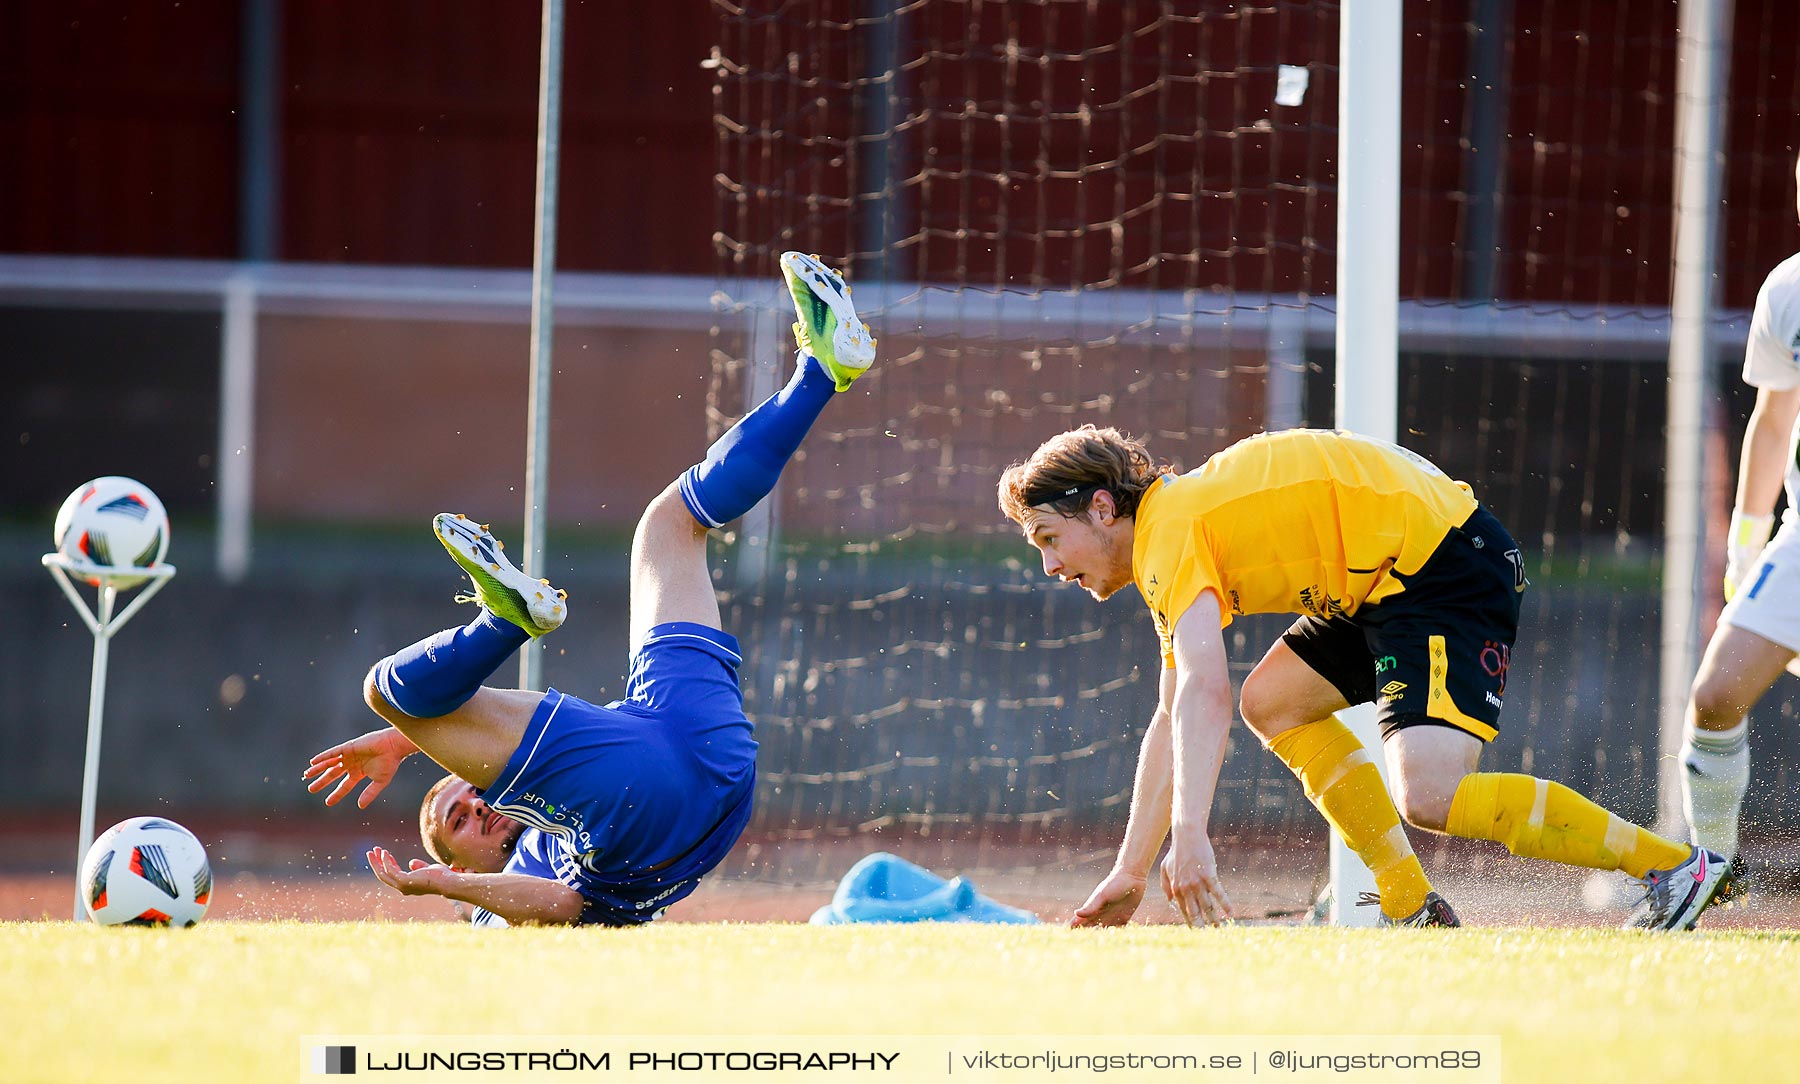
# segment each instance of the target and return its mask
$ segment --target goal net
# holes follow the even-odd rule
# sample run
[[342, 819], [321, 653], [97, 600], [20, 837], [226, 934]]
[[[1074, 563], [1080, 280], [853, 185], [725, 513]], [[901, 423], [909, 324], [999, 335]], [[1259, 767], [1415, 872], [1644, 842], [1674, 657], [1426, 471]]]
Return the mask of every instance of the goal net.
[[[864, 853], [891, 851], [1052, 915], [1067, 913], [1107, 869], [1124, 827], [1139, 741], [1155, 707], [1159, 661], [1151, 624], [1133, 591], [1104, 604], [1048, 579], [993, 498], [998, 473], [1050, 435], [1087, 421], [1129, 430], [1182, 470], [1261, 430], [1332, 423], [1338, 5], [1245, 3], [1215, 10], [1152, 2], [811, 0], [719, 4], [716, 73], [718, 286], [709, 423], [715, 434], [776, 386], [790, 363], [784, 297], [771, 290], [780, 251], [801, 248], [845, 268], [881, 345], [878, 367], [826, 413], [766, 507], [742, 523], [718, 580], [728, 623], [744, 644], [746, 705], [763, 744], [758, 818], [728, 871], [745, 883], [827, 885]], [[1409, 3], [1404, 42], [1400, 440], [1468, 482], [1525, 546], [1532, 582], [1499, 736], [1482, 765], [1558, 779], [1640, 822], [1656, 815], [1658, 599], [1676, 30], [1673, 9], [1645, 18], [1606, 5]], [[1324, 880], [1326, 829], [1287, 771], [1237, 724], [1213, 809], [1212, 831], [1229, 891], [1249, 915], [1304, 914]], [[1569, 908], [1573, 881], [1540, 863], [1414, 834], [1429, 872], [1497, 889], [1544, 877], [1556, 890], [1457, 906], [1515, 919]], [[1290, 619], [1253, 616], [1227, 630], [1234, 681], [1242, 679]], [[1720, 431], [1735, 439], [1745, 400], [1723, 379]]]

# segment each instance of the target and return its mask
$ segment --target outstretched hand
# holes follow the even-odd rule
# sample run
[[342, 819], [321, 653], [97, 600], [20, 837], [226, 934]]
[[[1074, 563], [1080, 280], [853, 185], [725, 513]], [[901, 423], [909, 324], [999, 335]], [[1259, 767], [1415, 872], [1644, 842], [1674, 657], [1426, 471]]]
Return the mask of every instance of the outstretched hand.
[[334, 806], [366, 779], [367, 783], [357, 801], [359, 808], [366, 808], [392, 780], [404, 758], [418, 751], [418, 747], [398, 731], [390, 727], [368, 733], [315, 754], [302, 777], [308, 784], [309, 792], [316, 793], [336, 783], [325, 799], [326, 806]]
[[1088, 900], [1074, 913], [1070, 927], [1109, 926], [1121, 926], [1127, 924], [1144, 897], [1147, 878], [1115, 870], [1090, 894]]
[[1171, 834], [1170, 846], [1161, 868], [1163, 889], [1170, 902], [1181, 914], [1187, 925], [1215, 925], [1235, 919], [1235, 910], [1219, 879], [1213, 848], [1204, 831], [1184, 830], [1178, 826]]
[[379, 881], [405, 895], [443, 894], [443, 879], [450, 871], [449, 867], [416, 859], [411, 860], [407, 868], [403, 870], [394, 856], [384, 848], [374, 847], [367, 852], [366, 857], [372, 871]]

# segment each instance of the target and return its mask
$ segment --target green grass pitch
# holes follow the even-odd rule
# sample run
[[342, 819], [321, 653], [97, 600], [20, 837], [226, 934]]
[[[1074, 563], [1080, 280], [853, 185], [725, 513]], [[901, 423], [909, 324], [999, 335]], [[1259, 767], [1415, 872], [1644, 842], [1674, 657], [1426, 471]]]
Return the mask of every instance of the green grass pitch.
[[1060, 1035], [1499, 1035], [1505, 1081], [1780, 1080], [1800, 1075], [1800, 934], [1732, 933], [1656, 936], [1588, 929], [1401, 931], [1250, 927], [1193, 931], [1167, 926], [1079, 932], [1054, 927], [671, 925], [636, 931], [545, 929], [480, 931], [452, 924], [207, 923], [188, 931], [102, 929], [62, 922], [0, 924], [0, 951], [9, 979], [0, 986], [0, 1017], [13, 1025], [0, 1051], [0, 1079], [16, 1084], [75, 1081], [301, 1080], [303, 1035]]

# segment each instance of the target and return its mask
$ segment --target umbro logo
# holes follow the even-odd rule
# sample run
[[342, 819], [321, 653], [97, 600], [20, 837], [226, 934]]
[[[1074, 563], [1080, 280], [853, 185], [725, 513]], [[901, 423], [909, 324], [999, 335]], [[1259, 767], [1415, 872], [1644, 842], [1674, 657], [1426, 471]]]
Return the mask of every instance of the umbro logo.
[[1409, 686], [1399, 680], [1393, 680], [1383, 686], [1380, 691], [1382, 696], [1392, 699], [1397, 699], [1400, 693]]

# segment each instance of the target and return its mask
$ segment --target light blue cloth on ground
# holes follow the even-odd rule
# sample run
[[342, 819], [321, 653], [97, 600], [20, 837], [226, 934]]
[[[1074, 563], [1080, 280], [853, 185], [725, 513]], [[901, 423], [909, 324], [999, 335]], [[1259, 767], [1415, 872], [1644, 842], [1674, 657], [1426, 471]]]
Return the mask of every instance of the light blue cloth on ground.
[[821, 925], [876, 922], [896, 923], [929, 921], [1034, 924], [1040, 921], [1033, 913], [996, 902], [979, 893], [972, 883], [960, 876], [948, 880], [890, 853], [878, 852], [862, 858], [846, 873], [836, 890], [832, 902], [811, 915], [810, 924]]

